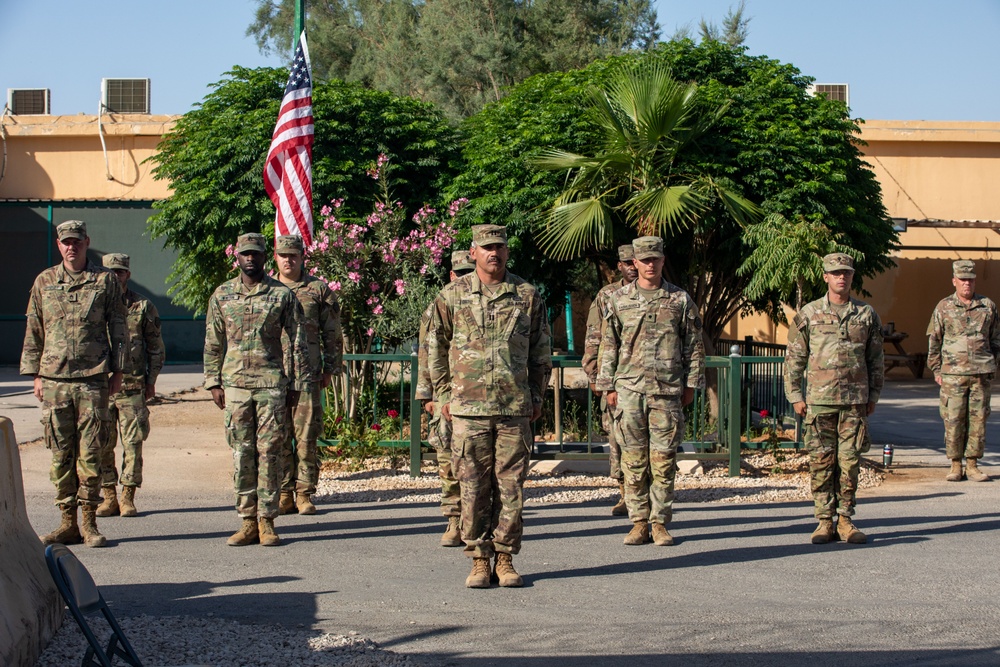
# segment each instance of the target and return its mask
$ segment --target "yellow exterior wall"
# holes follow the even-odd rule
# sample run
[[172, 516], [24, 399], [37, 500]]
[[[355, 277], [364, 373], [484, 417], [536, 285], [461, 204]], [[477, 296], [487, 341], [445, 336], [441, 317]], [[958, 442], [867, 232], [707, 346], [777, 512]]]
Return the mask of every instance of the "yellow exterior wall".
[[101, 119], [107, 158], [103, 149], [97, 116], [80, 114], [75, 116], [5, 116], [1, 122], [7, 158], [4, 176], [0, 183], [0, 199], [51, 200], [156, 200], [168, 196], [170, 192], [167, 182], [154, 180], [151, 173], [152, 165], [143, 161], [154, 154], [161, 137], [172, 128], [178, 116], [128, 115], [106, 114]]
[[[991, 264], [1000, 249], [1000, 156], [1000, 122], [869, 121], [862, 126], [863, 151], [881, 185], [885, 207], [891, 217], [909, 220], [907, 231], [900, 233], [901, 250], [893, 255], [897, 267], [865, 282], [865, 289], [873, 295], [867, 299], [876, 309], [884, 323], [893, 322], [896, 330], [910, 334], [902, 344], [907, 353], [927, 352], [925, 330], [935, 303], [954, 291], [951, 282], [951, 261], [968, 258], [977, 262], [977, 292], [1000, 301], [1000, 270]], [[725, 338], [740, 338], [751, 335], [758, 340], [782, 343], [787, 342], [787, 326], [773, 324], [764, 316], [756, 315], [729, 322]], [[794, 313], [786, 308], [788, 318]]]

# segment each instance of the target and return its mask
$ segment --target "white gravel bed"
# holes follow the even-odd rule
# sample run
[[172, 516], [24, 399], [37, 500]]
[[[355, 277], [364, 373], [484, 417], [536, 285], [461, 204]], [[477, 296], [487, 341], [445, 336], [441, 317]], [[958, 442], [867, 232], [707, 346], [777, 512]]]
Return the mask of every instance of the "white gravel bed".
[[[727, 462], [706, 462], [691, 474], [677, 473], [675, 502], [704, 502], [759, 503], [807, 500], [811, 497], [807, 454], [790, 454], [781, 464], [782, 474], [770, 474], [775, 462], [770, 453], [743, 457], [743, 475], [729, 478]], [[407, 469], [391, 469], [383, 458], [369, 461], [364, 470], [352, 472], [335, 470], [330, 466], [323, 466], [315, 500], [322, 503], [385, 502], [410, 503], [435, 503], [439, 500], [440, 484], [435, 464], [425, 462], [420, 478], [411, 478]], [[551, 474], [529, 473], [524, 490], [526, 504], [609, 503], [617, 499], [619, 494], [617, 482], [608, 476], [579, 473], [563, 473]], [[864, 458], [859, 483], [860, 488], [876, 487], [885, 479], [881, 467]]]
[[[145, 665], [212, 665], [218, 667], [271, 667], [275, 665], [293, 665], [301, 667], [423, 667], [440, 663], [398, 654], [381, 649], [371, 640], [352, 632], [346, 635], [320, 634], [306, 630], [294, 630], [280, 626], [250, 625], [217, 618], [175, 617], [142, 616], [117, 619], [128, 639]], [[72, 616], [67, 612], [62, 627], [37, 662], [35, 667], [62, 667], [79, 664], [88, 645]], [[106, 646], [111, 633], [103, 618], [99, 615], [88, 619], [102, 645]]]

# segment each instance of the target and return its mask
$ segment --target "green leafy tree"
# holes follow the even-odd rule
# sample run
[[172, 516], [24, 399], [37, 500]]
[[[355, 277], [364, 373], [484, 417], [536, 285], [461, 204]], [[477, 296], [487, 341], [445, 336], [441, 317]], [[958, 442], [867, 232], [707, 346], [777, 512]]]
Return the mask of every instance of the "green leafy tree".
[[[882, 203], [879, 185], [859, 150], [858, 127], [843, 104], [807, 95], [808, 78], [789, 65], [708, 39], [699, 44], [684, 40], [662, 44], [650, 52], [599, 61], [579, 71], [535, 76], [513, 89], [503, 101], [490, 105], [463, 124], [465, 166], [451, 186], [471, 200], [462, 221], [507, 223], [519, 237], [518, 273], [558, 294], [570, 285], [560, 263], [544, 259], [532, 233], [545, 230], [544, 215], [568, 183], [553, 173], [535, 170], [529, 163], [546, 147], [587, 155], [604, 140], [600, 126], [579, 111], [590, 89], [602, 87], [619, 68], [636, 63], [660, 63], [669, 68], [675, 80], [698, 82], [698, 103], [709, 109], [728, 105], [709, 131], [677, 153], [673, 168], [679, 173], [709, 174], [727, 189], [756, 204], [765, 215], [779, 214], [787, 219], [822, 223], [859, 257], [855, 285], [893, 265], [888, 255], [897, 240]], [[689, 291], [701, 308], [709, 351], [725, 324], [741, 312], [762, 311], [780, 320], [781, 290], [769, 289], [751, 298], [746, 291], [752, 272], [738, 272], [754, 249], [754, 242], [721, 199], [713, 196], [690, 224], [671, 235], [665, 248], [667, 279]], [[578, 255], [602, 266], [602, 275], [610, 278], [614, 245], [635, 237], [628, 224], [616, 224], [600, 247], [583, 248]]]
[[[149, 233], [179, 252], [171, 278], [175, 282], [171, 289], [174, 301], [202, 314], [215, 287], [233, 274], [224, 250], [239, 234], [251, 231], [273, 232], [274, 207], [263, 188], [263, 167], [288, 72], [279, 68], [248, 69], [237, 67], [207, 95], [198, 108], [184, 115], [162, 142], [153, 160], [155, 178], [169, 180], [173, 194], [156, 204], [158, 211], [151, 219]], [[346, 216], [366, 215], [369, 204], [378, 193], [379, 184], [365, 171], [381, 152], [394, 162], [395, 193], [415, 210], [425, 203], [438, 203], [441, 186], [457, 168], [458, 136], [438, 111], [425, 103], [339, 81], [314, 86], [315, 144], [313, 154], [313, 202], [328, 202], [335, 196], [344, 198], [342, 213]]]
[[755, 216], [758, 208], [705, 171], [686, 172], [678, 168], [679, 156], [711, 128], [729, 104], [698, 104], [697, 83], [683, 84], [673, 79], [662, 62], [650, 66], [620, 69], [604, 87], [590, 89], [588, 112], [592, 122], [601, 128], [602, 139], [593, 155], [582, 155], [558, 149], [546, 149], [532, 162], [541, 168], [572, 173], [570, 184], [555, 200], [541, 234], [543, 250], [557, 259], [572, 259], [588, 249], [611, 245], [615, 227], [627, 224], [635, 229], [637, 236], [673, 236], [690, 226], [717, 201], [743, 226]]
[[[476, 112], [487, 103], [501, 99], [507, 89], [535, 73], [581, 67], [600, 57], [653, 46], [659, 34], [651, 0], [371, 0], [337, 0], [307, 5], [306, 25], [310, 38], [313, 67], [318, 76], [342, 78], [439, 104], [450, 117], [461, 118]], [[264, 52], [290, 53], [295, 0], [258, 0], [255, 18], [248, 30]]]

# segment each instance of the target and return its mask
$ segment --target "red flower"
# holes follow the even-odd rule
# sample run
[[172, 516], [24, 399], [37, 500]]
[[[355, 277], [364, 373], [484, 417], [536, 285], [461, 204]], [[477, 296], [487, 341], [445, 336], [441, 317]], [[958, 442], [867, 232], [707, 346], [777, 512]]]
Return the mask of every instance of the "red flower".
[[382, 427], [381, 426], [380, 424], [376, 423], [374, 424], [372, 424], [371, 429], [375, 431], [380, 431]]
[[387, 416], [390, 418], [394, 419], [398, 417], [399, 416], [399, 412], [397, 410], [391, 409], [387, 411]]
[[338, 424], [342, 422], [343, 418], [342, 416], [337, 416], [335, 420], [335, 423]]
[[760, 409], [760, 414], [761, 418], [767, 418], [770, 414], [768, 410], [764, 409], [762, 409], [761, 411]]

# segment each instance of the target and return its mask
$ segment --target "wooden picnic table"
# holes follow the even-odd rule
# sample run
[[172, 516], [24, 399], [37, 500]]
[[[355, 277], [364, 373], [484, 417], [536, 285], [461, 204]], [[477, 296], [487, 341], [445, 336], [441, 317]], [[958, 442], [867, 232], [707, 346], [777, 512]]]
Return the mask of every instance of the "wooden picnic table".
[[895, 331], [884, 334], [884, 342], [892, 347], [896, 352], [884, 354], [886, 371], [899, 366], [907, 366], [917, 379], [922, 378], [926, 362], [926, 354], [920, 353], [908, 354], [901, 343], [909, 336], [906, 332]]

